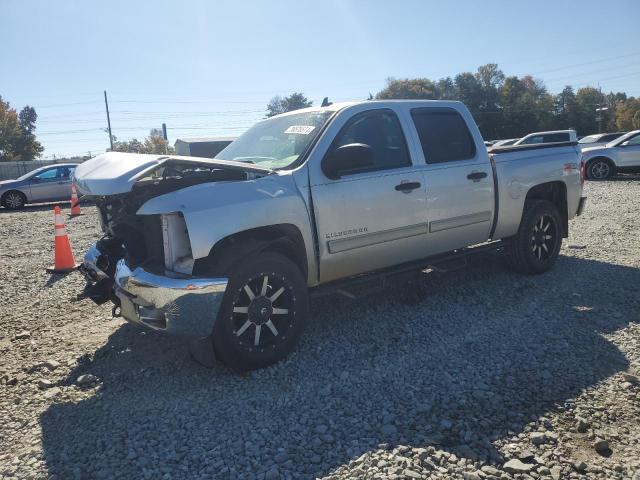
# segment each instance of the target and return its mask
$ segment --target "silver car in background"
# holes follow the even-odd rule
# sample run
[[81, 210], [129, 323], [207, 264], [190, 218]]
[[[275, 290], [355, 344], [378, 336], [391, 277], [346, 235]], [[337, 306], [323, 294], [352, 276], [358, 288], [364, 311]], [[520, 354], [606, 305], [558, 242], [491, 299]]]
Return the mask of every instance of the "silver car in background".
[[0, 204], [9, 209], [18, 209], [29, 203], [36, 203], [60, 201], [68, 201], [71, 196], [72, 175], [78, 164], [56, 164], [39, 168], [24, 175], [15, 180], [0, 181]]

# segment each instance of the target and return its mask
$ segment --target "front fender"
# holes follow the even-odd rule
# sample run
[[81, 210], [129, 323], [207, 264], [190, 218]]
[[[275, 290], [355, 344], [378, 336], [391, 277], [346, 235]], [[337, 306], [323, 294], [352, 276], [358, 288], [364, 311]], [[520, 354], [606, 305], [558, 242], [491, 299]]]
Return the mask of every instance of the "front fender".
[[217, 242], [231, 235], [250, 229], [280, 224], [290, 224], [296, 226], [302, 234], [306, 252], [314, 252], [309, 213], [304, 200], [291, 174], [278, 175], [274, 174], [252, 180], [210, 183], [200, 184], [150, 199], [140, 207], [137, 214], [144, 215], [182, 212], [188, 229], [192, 253], [194, 260], [206, 257]]

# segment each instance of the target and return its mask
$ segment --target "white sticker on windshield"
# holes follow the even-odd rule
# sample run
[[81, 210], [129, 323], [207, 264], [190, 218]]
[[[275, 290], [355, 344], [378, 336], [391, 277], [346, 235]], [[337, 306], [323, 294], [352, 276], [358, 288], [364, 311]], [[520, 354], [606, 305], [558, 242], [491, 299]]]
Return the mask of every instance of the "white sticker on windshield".
[[284, 133], [287, 134], [300, 134], [307, 135], [312, 132], [315, 128], [315, 126], [294, 125], [287, 128]]

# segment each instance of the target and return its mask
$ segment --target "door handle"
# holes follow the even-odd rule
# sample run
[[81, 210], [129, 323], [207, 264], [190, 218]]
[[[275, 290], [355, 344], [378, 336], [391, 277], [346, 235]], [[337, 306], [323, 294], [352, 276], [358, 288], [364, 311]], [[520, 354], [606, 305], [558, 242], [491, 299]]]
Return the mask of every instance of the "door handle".
[[479, 181], [483, 178], [487, 177], [487, 173], [485, 172], [471, 172], [471, 173], [467, 175], [467, 178], [475, 182]]
[[399, 184], [395, 186], [395, 190], [397, 191], [401, 191], [405, 193], [408, 193], [412, 191], [421, 187], [421, 183], [419, 182], [405, 182]]

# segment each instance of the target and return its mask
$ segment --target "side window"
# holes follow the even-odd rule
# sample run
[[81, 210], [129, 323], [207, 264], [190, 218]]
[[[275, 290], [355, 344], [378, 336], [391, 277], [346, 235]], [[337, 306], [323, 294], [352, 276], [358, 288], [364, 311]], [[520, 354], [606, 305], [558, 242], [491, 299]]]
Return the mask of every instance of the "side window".
[[53, 168], [44, 171], [34, 176], [37, 178], [41, 180], [48, 180], [55, 179], [57, 176], [59, 168]]
[[567, 133], [557, 133], [553, 134], [549, 134], [544, 136], [544, 143], [566, 142], [570, 141], [570, 135]]
[[58, 169], [58, 178], [68, 179], [70, 176], [71, 171], [69, 167], [62, 167]]
[[529, 138], [522, 142], [522, 144], [535, 144], [544, 143], [544, 137], [539, 135], [537, 136], [529, 137]]
[[374, 153], [374, 161], [373, 166], [351, 173], [358, 173], [404, 167], [411, 165], [405, 138], [399, 121], [395, 113], [389, 110], [377, 110], [357, 115], [348, 122], [338, 135], [332, 146], [332, 150], [345, 145], [356, 143], [366, 144], [372, 148]]
[[627, 145], [631, 145], [636, 146], [640, 145], [640, 134], [639, 134], [634, 137], [633, 137], [629, 140]]
[[418, 133], [425, 158], [427, 163], [439, 163], [471, 159], [476, 156], [476, 148], [475, 143], [464, 120], [458, 112], [449, 108], [434, 108], [430, 109], [412, 109], [411, 114]]

